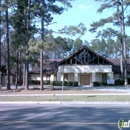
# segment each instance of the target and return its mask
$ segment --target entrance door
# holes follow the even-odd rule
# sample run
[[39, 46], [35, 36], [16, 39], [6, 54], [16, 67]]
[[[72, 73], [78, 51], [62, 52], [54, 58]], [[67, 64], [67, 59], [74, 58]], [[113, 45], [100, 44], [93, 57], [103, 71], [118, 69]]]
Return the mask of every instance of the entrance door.
[[80, 85], [90, 85], [90, 75], [80, 75]]

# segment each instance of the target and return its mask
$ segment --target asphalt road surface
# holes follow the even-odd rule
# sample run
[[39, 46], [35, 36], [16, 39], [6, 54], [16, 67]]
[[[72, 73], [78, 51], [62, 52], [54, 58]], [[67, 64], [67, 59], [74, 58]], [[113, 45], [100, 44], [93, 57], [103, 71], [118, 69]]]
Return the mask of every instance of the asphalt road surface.
[[38, 104], [28, 105], [30, 104], [0, 104], [0, 130], [119, 130], [118, 125], [118, 120], [122, 118], [126, 121], [130, 120], [130, 105], [123, 104], [115, 105], [114, 104], [110, 105], [104, 104], [106, 105], [99, 104], [93, 105], [95, 104], [76, 104], [78, 105], [70, 104], [56, 104], [52, 105]]

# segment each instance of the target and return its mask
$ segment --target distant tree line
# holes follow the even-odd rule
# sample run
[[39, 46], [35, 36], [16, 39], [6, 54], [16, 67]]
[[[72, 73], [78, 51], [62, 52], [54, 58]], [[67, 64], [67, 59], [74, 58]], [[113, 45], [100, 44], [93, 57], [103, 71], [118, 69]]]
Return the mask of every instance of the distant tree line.
[[[23, 84], [28, 91], [29, 87], [29, 81], [28, 77], [29, 70], [29, 66], [37, 61], [38, 63], [40, 59], [40, 69], [42, 66], [43, 58], [43, 54], [44, 54], [43, 50], [45, 50], [44, 43], [46, 42], [44, 36], [50, 32], [46, 28], [47, 25], [48, 27], [50, 23], [51, 25], [53, 20], [52, 14], [56, 14], [60, 15], [61, 14], [66, 10], [72, 7], [70, 1], [71, 3], [71, 0], [67, 0], [63, 1], [59, 0], [0, 0], [0, 66], [2, 65], [6, 65], [7, 71], [7, 89], [10, 89], [10, 72], [14, 72], [16, 75], [16, 84], [17, 84], [19, 80], [19, 84]], [[43, 91], [43, 83], [41, 79], [41, 88]], [[41, 71], [41, 76], [43, 76], [43, 71]], [[23, 80], [22, 82], [22, 78], [21, 76], [23, 72]], [[35, 44], [35, 49], [34, 47]], [[39, 59], [38, 61], [36, 60]], [[23, 71], [22, 73], [21, 70]]]
[[[7, 71], [7, 89], [10, 89], [10, 72], [16, 73], [16, 86], [19, 82], [20, 86], [22, 83], [28, 91], [29, 87], [29, 81], [28, 77], [29, 69], [34, 67], [35, 63], [40, 63], [40, 71], [41, 79], [43, 79], [43, 59], [53, 58], [57, 59], [62, 59], [71, 54], [81, 47], [81, 46], [86, 45], [91, 48], [99, 54], [107, 58], [121, 58], [122, 64], [121, 70], [122, 76], [125, 80], [125, 84], [127, 84], [127, 58], [130, 57], [130, 36], [126, 35], [125, 28], [130, 26], [130, 19], [129, 10], [130, 0], [95, 0], [95, 2], [102, 2], [101, 7], [97, 10], [101, 14], [104, 10], [113, 8], [113, 15], [107, 18], [102, 18], [98, 21], [91, 24], [90, 32], [97, 34], [97, 37], [93, 39], [89, 44], [87, 41], [87, 35], [86, 37], [86, 41], [82, 41], [80, 36], [84, 35], [87, 29], [83, 23], [80, 23], [76, 26], [72, 25], [64, 27], [58, 31], [59, 35], [58, 37], [54, 37], [54, 30], [47, 30], [46, 27], [53, 23], [53, 19], [52, 14], [56, 14], [60, 15], [66, 10], [72, 7], [71, 3], [69, 3], [73, 0], [10, 0], [0, 0], [0, 65], [6, 65]], [[110, 27], [103, 29], [100, 28], [107, 24], [111, 24], [114, 28], [110, 28]], [[72, 38], [61, 37], [60, 34], [64, 34], [69, 36]], [[41, 90], [44, 90], [43, 84], [43, 80], [41, 80]], [[23, 72], [23, 78], [21, 77]]]

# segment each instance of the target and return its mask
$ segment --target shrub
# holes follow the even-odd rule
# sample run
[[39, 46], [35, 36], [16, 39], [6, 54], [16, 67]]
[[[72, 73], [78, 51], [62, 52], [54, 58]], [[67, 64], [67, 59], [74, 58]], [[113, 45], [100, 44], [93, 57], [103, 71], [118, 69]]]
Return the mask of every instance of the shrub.
[[119, 79], [115, 79], [115, 85], [124, 85], [124, 79], [118, 78]]
[[73, 82], [71, 81], [69, 81], [68, 84], [68, 86], [73, 86]]
[[66, 80], [64, 83], [64, 86], [68, 86], [68, 82]]
[[[38, 80], [32, 80], [31, 79], [30, 84], [36, 85], [40, 85], [40, 81]], [[49, 85], [50, 83], [50, 81], [43, 81], [44, 86], [45, 85]]]
[[52, 85], [53, 83], [53, 86], [62, 86], [62, 81], [53, 81]]
[[101, 83], [96, 81], [94, 83], [93, 81], [93, 86], [101, 86]]
[[101, 81], [101, 85], [106, 86], [109, 84], [102, 82]]
[[73, 86], [78, 86], [78, 82], [73, 82]]
[[[78, 86], [78, 82], [69, 81], [65, 81], [64, 84], [64, 86]], [[52, 85], [55, 86], [62, 86], [62, 81], [53, 81]]]
[[64, 86], [77, 86], [79, 85], [75, 83], [77, 82], [69, 81], [65, 81], [64, 84]]
[[31, 84], [38, 85], [40, 85], [40, 81], [38, 80], [31, 80]]

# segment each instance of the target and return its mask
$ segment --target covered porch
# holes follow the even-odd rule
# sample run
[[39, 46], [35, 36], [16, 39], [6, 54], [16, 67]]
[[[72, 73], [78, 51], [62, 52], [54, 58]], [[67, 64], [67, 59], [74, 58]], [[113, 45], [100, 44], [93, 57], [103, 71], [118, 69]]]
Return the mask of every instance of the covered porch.
[[109, 79], [113, 79], [113, 74], [112, 69], [110, 65], [104, 65], [106, 66], [101, 65], [95, 66], [83, 65], [85, 66], [60, 66], [58, 70], [59, 70], [57, 74], [57, 81], [63, 81], [64, 78], [64, 81], [73, 81], [78, 82], [78, 85], [82, 86], [86, 85], [90, 86], [90, 85], [92, 86], [94, 81], [100, 82], [107, 83], [108, 78]]

